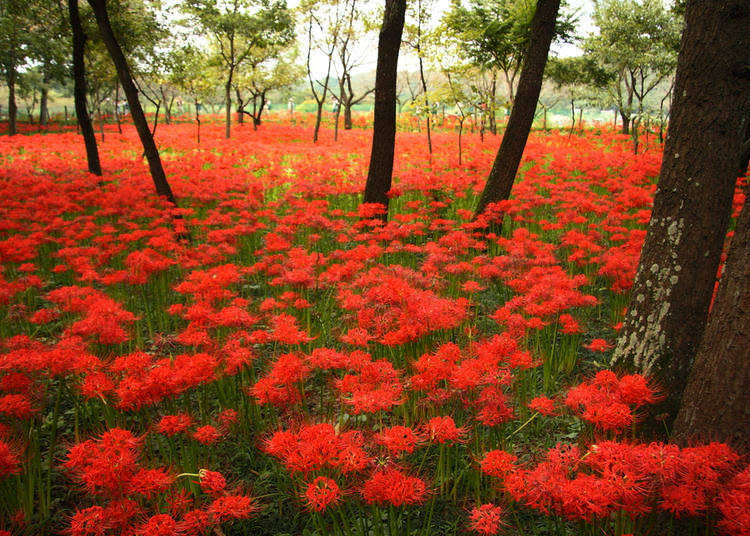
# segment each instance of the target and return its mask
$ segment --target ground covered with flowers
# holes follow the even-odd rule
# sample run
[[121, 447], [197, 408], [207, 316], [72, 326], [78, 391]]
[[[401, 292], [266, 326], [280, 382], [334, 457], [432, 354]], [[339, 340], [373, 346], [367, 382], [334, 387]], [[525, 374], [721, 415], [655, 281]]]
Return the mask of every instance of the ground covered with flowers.
[[390, 221], [383, 226], [375, 207], [360, 206], [371, 134], [364, 129], [340, 132], [337, 143], [329, 130], [313, 145], [309, 126], [280, 121], [237, 127], [228, 142], [220, 124], [204, 124], [198, 145], [193, 124], [160, 125], [156, 137], [180, 208], [174, 209], [156, 197], [133, 128], [108, 128], [100, 148], [105, 175], [87, 175], [83, 143], [75, 131], [0, 137], [0, 534], [137, 535], [389, 535], [500, 534], [547, 535], [750, 534], [750, 469], [739, 455], [721, 443], [686, 447], [639, 441], [638, 414], [668, 387], [607, 368], [645, 234], [662, 151], [654, 144], [635, 157], [626, 139], [607, 130], [532, 133], [513, 199], [496, 208], [507, 216], [502, 229], [486, 217], [472, 222], [472, 210], [500, 141], [493, 135], [465, 134], [462, 163], [459, 167], [455, 133], [447, 128], [434, 133], [435, 154], [429, 155], [423, 132], [399, 133]]

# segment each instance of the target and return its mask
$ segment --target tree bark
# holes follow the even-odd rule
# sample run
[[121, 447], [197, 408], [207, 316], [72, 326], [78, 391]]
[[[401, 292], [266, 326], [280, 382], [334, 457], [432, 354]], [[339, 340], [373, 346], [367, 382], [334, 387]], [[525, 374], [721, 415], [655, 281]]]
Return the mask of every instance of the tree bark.
[[106, 0], [88, 0], [93, 11], [104, 43], [112, 59], [116, 69], [130, 108], [130, 113], [144, 149], [144, 153], [148, 161], [151, 174], [158, 195], [165, 197], [171, 203], [176, 205], [176, 201], [166, 177], [158, 151], [139, 100], [137, 89], [133, 81], [127, 61], [113, 33], [106, 7]]
[[378, 203], [385, 206], [386, 211], [382, 217], [386, 221], [389, 198], [387, 194], [391, 187], [396, 131], [396, 95], [398, 58], [405, 18], [406, 0], [386, 0], [384, 17], [379, 36], [376, 72], [373, 137], [371, 155], [363, 203]]
[[49, 85], [48, 65], [44, 65], [42, 84], [40, 91], [40, 100], [39, 125], [42, 126], [47, 126], [49, 117], [48, 104]]
[[741, 141], [750, 108], [750, 79], [747, 62], [750, 45], [750, 6], [746, 0], [730, 0], [719, 5], [709, 0], [695, 0], [687, 2], [686, 21], [678, 62], [671, 118], [653, 210], [633, 287], [626, 317], [612, 361], [613, 366], [633, 369], [655, 378], [667, 397], [651, 414], [661, 416], [667, 427], [674, 420], [693, 360], [703, 335], [731, 210]]
[[743, 137], [743, 142], [741, 146], [741, 150], [739, 159], [738, 174], [741, 176], [747, 175], [750, 164], [750, 116], [746, 120], [746, 127], [745, 134]]
[[673, 440], [686, 446], [697, 441], [703, 442], [716, 441], [726, 442], [741, 453], [750, 453], [750, 368], [750, 271], [750, 202], [743, 206], [730, 246], [727, 260], [703, 339], [693, 365], [674, 427]]
[[510, 117], [499, 149], [475, 212], [475, 218], [483, 213], [488, 204], [508, 199], [513, 185], [533, 120], [542, 84], [544, 70], [553, 36], [560, 0], [539, 0], [532, 22], [530, 41]]
[[15, 89], [17, 73], [15, 63], [15, 56], [13, 52], [11, 55], [7, 78], [8, 88], [8, 107], [9, 127], [8, 134], [12, 136], [17, 134], [17, 106], [15, 96]]
[[77, 121], [84, 139], [89, 173], [99, 176], [103, 175], [93, 126], [87, 109], [86, 98], [86, 82], [84, 56], [86, 36], [80, 20], [78, 0], [68, 0], [68, 7], [73, 39], [73, 48], [72, 53], [74, 85], [74, 98]]

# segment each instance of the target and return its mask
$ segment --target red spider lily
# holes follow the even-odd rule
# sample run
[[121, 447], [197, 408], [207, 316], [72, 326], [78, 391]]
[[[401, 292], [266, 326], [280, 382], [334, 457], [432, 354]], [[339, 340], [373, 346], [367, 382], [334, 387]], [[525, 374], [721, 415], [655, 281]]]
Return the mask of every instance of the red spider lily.
[[364, 484], [360, 492], [367, 503], [372, 504], [399, 506], [418, 504], [424, 501], [428, 492], [426, 483], [417, 477], [409, 476], [396, 468], [392, 467], [376, 472]]
[[589, 344], [584, 346], [586, 348], [592, 351], [603, 352], [612, 348], [614, 346], [603, 339], [593, 339]]
[[156, 429], [158, 432], [168, 436], [173, 436], [179, 433], [184, 432], [194, 423], [193, 419], [190, 415], [184, 414], [180, 414], [176, 415], [164, 415], [156, 425]]
[[747, 536], [750, 532], [750, 467], [746, 467], [743, 471], [734, 476], [727, 487], [720, 492], [718, 499], [717, 506], [723, 517], [718, 524], [721, 529], [727, 534], [732, 534], [738, 536]]
[[314, 479], [307, 487], [304, 493], [304, 500], [308, 509], [318, 512], [323, 512], [330, 506], [335, 506], [341, 499], [341, 491], [335, 481], [326, 477], [321, 476]]
[[17, 456], [8, 444], [1, 440], [0, 441], [0, 479], [1, 479], [10, 474], [16, 474], [19, 470], [20, 463]]
[[516, 456], [501, 450], [494, 450], [486, 453], [484, 458], [480, 462], [480, 466], [483, 473], [499, 478], [504, 478], [513, 471], [514, 467], [513, 463], [517, 460]]
[[319, 470], [325, 467], [335, 468], [344, 474], [363, 471], [368, 465], [371, 459], [369, 455], [363, 450], [364, 440], [361, 433], [353, 431], [337, 433], [333, 425], [322, 423], [300, 427], [299, 432], [278, 431], [265, 441], [263, 449], [268, 453], [281, 460], [289, 471], [306, 473]]
[[221, 435], [220, 431], [211, 425], [205, 425], [198, 428], [193, 432], [192, 436], [195, 440], [204, 445], [209, 446], [213, 445], [221, 439]]
[[505, 524], [502, 519], [504, 513], [502, 507], [492, 504], [483, 504], [472, 509], [469, 516], [470, 521], [469, 526], [470, 530], [486, 536], [497, 534], [503, 524]]
[[603, 430], [621, 430], [631, 425], [634, 419], [633, 410], [645, 405], [654, 403], [658, 398], [654, 389], [648, 386], [647, 379], [639, 375], [628, 375], [618, 379], [613, 372], [607, 370], [599, 372], [590, 382], [585, 382], [569, 390], [565, 401], [566, 405], [583, 418]]
[[425, 428], [430, 440], [439, 443], [453, 442], [458, 443], [465, 441], [465, 437], [469, 430], [468, 427], [457, 427], [452, 417], [448, 416], [439, 416], [431, 419], [426, 423]]
[[391, 454], [398, 455], [404, 453], [409, 453], [413, 452], [415, 448], [423, 439], [420, 434], [408, 427], [402, 426], [395, 426], [381, 430], [376, 437], [376, 442], [385, 447]]
[[528, 407], [534, 411], [546, 416], [554, 416], [559, 414], [555, 407], [555, 401], [544, 396], [534, 397], [528, 404]]
[[240, 495], [227, 495], [216, 499], [209, 505], [207, 509], [216, 523], [224, 523], [230, 521], [244, 519], [248, 519], [259, 509], [251, 497]]
[[135, 534], [138, 536], [175, 536], [178, 534], [177, 523], [169, 514], [158, 514], [151, 517], [143, 524], [136, 528]]
[[207, 494], [215, 497], [220, 496], [225, 492], [227, 483], [223, 475], [219, 472], [202, 469], [199, 473], [201, 489]]
[[347, 374], [341, 379], [334, 382], [336, 388], [342, 395], [345, 403], [352, 406], [353, 414], [368, 413], [390, 410], [394, 406], [403, 404], [405, 400], [403, 396], [403, 387], [399, 379], [399, 371], [393, 368], [392, 364], [386, 360], [379, 360], [374, 362], [363, 363], [356, 374]]

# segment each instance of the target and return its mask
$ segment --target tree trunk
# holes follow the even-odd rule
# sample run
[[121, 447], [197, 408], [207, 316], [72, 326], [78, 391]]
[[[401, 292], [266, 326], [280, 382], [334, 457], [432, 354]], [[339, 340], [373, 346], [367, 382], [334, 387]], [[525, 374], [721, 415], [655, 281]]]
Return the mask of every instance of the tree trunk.
[[10, 61], [10, 64], [8, 68], [8, 74], [7, 78], [8, 88], [8, 107], [9, 127], [8, 134], [11, 136], [17, 134], [17, 106], [15, 96], [15, 90], [17, 74], [15, 64], [15, 58], [12, 54]]
[[351, 130], [353, 126], [352, 117], [352, 107], [351, 100], [346, 100], [344, 108], [344, 130]]
[[316, 119], [314, 128], [313, 141], [315, 144], [318, 140], [320, 127], [321, 126], [323, 106], [324, 104], [324, 100], [317, 101], [317, 106]]
[[40, 101], [39, 124], [41, 126], [47, 126], [49, 117], [48, 105], [49, 83], [48, 66], [44, 65], [42, 85], [40, 92]]
[[420, 50], [418, 50], [418, 55], [420, 78], [424, 96], [426, 116], [426, 128], [428, 147], [429, 154], [432, 155], [433, 149], [431, 135], [431, 110], [428, 95], [426, 80], [424, 72], [422, 55]]
[[622, 134], [629, 135], [630, 133], [630, 116], [626, 115], [625, 111], [621, 109], [619, 113], [622, 120]]
[[74, 87], [74, 98], [77, 121], [84, 139], [89, 172], [101, 177], [102, 172], [94, 130], [87, 110], [86, 97], [86, 86], [84, 54], [86, 36], [81, 23], [78, 4], [78, 0], [68, 0], [68, 6], [73, 38], [73, 48], [72, 52]]
[[750, 164], [750, 116], [746, 118], [746, 127], [745, 134], [743, 137], [743, 141], [740, 154], [738, 172], [739, 176], [747, 175]]
[[176, 205], [176, 201], [166, 177], [159, 154], [138, 97], [138, 92], [133, 80], [125, 57], [113, 33], [106, 7], [106, 0], [87, 0], [92, 8], [104, 43], [113, 61], [129, 105], [131, 115], [143, 147], [145, 155], [148, 161], [151, 174], [158, 195], [165, 197], [171, 203]]
[[228, 140], [230, 138], [231, 130], [231, 105], [232, 73], [230, 69], [230, 75], [225, 85], [225, 136]]
[[729, 0], [720, 6], [709, 0], [694, 0], [687, 3], [685, 28], [678, 60], [672, 113], [654, 205], [634, 284], [626, 317], [612, 362], [613, 366], [630, 368], [653, 377], [666, 392], [666, 399], [653, 413], [662, 416], [667, 427], [674, 419], [692, 362], [702, 338], [731, 211], [741, 139], [750, 108], [750, 78], [747, 71], [747, 52], [750, 48], [750, 5], [744, 0]]
[[119, 89], [120, 85], [119, 82], [116, 82], [115, 87], [115, 117], [119, 135], [122, 134], [122, 124], [120, 110], [120, 100]]
[[555, 26], [560, 0], [539, 0], [532, 22], [530, 39], [525, 61], [511, 113], [500, 147], [475, 213], [475, 218], [483, 213], [488, 204], [508, 199], [513, 185], [533, 120], [538, 99], [542, 84], [543, 75]]
[[750, 291], [750, 202], [743, 206], [730, 246], [727, 260], [716, 297], [709, 318], [705, 333], [693, 365], [674, 427], [673, 439], [685, 446], [698, 442], [723, 441], [742, 453], [750, 453], [750, 396], [747, 389], [750, 384]]
[[386, 210], [382, 217], [386, 220], [389, 200], [387, 194], [391, 187], [396, 129], [396, 106], [397, 66], [402, 33], [405, 20], [406, 0], [386, 0], [383, 23], [379, 34], [378, 53], [376, 69], [375, 98], [373, 136], [371, 155], [363, 202], [383, 204]]

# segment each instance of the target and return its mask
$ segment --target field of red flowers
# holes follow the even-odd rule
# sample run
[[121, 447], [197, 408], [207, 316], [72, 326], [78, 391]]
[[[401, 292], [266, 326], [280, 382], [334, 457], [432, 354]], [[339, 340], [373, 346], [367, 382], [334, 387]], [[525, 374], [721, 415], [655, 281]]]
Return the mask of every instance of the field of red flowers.
[[627, 139], [605, 129], [532, 133], [513, 199], [499, 207], [507, 216], [502, 231], [470, 218], [500, 138], [467, 133], [460, 167], [454, 131], [436, 131], [432, 156], [421, 132], [399, 133], [390, 223], [374, 218], [377, 207], [360, 206], [371, 134], [363, 129], [340, 132], [337, 143], [329, 130], [313, 145], [310, 126], [267, 122], [256, 131], [249, 125], [237, 127], [228, 141], [220, 124], [204, 124], [199, 145], [193, 124], [159, 125], [157, 139], [179, 210], [157, 199], [133, 128], [108, 128], [100, 148], [105, 174], [101, 179], [86, 173], [84, 146], [76, 131], [0, 137], [0, 535], [349, 535], [370, 536], [474, 534], [566, 535], [750, 534], [750, 467], [723, 444], [679, 446], [639, 442], [639, 411], [669, 388], [607, 367], [643, 241], [662, 153], [656, 145], [635, 156]]

